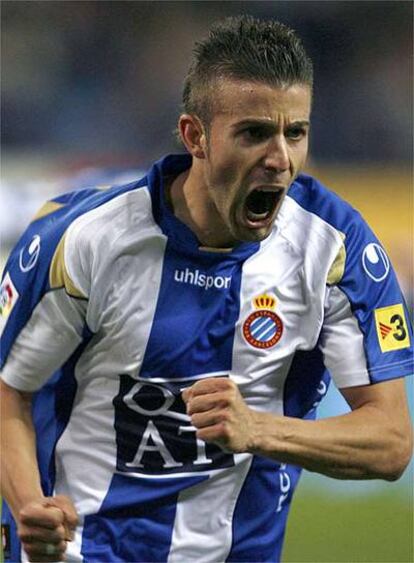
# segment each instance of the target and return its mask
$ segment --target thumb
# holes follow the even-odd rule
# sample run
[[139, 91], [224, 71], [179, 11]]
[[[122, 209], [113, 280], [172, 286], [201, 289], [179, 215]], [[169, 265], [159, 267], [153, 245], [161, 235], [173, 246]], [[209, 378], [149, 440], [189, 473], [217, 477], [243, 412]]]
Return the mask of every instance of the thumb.
[[74, 535], [73, 533], [77, 526], [79, 522], [79, 518], [74, 505], [72, 501], [69, 497], [62, 495], [58, 495], [54, 497], [48, 497], [47, 500], [48, 505], [58, 508], [62, 511], [64, 516], [64, 520], [63, 524], [67, 530], [68, 540], [73, 540]]

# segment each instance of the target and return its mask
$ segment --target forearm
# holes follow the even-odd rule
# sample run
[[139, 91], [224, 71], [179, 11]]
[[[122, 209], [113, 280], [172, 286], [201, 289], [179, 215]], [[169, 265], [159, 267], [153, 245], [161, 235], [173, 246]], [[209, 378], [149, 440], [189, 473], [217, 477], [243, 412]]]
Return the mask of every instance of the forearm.
[[366, 405], [345, 415], [314, 421], [303, 420], [289, 417], [281, 417], [266, 413], [255, 413], [253, 419], [252, 443], [249, 452], [275, 459], [281, 462], [299, 465], [310, 471], [321, 473], [339, 479], [366, 479], [381, 478], [391, 480], [397, 479], [406, 463], [407, 451], [404, 438], [391, 425], [387, 425], [382, 412], [374, 407]]
[[197, 437], [208, 442], [213, 442], [226, 450], [238, 453], [247, 452], [271, 458], [283, 463], [290, 463], [340, 479], [367, 479], [378, 478], [394, 480], [400, 476], [410, 460], [412, 448], [412, 428], [402, 380], [389, 381], [376, 385], [368, 385], [340, 390], [353, 411], [348, 414], [317, 421], [304, 420], [256, 411], [248, 407], [234, 382], [227, 378], [203, 379], [184, 391], [183, 395], [192, 423], [197, 429]]
[[21, 508], [30, 501], [44, 497], [41, 486], [36, 454], [36, 441], [31, 416], [31, 402], [29, 397], [14, 390], [1, 382], [1, 490], [2, 494], [16, 518]]

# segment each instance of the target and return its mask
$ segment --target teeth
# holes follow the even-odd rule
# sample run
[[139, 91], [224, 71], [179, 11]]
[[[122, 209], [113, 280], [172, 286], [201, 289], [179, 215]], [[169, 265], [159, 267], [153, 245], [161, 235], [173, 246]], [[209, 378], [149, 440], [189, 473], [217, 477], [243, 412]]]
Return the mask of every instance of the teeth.
[[249, 220], [255, 221], [265, 219], [269, 214], [268, 212], [260, 213], [255, 213], [252, 211], [248, 209], [247, 210], [247, 216]]

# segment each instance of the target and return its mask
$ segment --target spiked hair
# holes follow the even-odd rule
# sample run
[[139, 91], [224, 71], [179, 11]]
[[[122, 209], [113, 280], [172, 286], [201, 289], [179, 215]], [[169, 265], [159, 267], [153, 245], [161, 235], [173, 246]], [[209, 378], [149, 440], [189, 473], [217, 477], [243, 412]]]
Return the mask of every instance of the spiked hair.
[[195, 44], [193, 60], [184, 83], [183, 96], [183, 108], [185, 113], [197, 115], [207, 127], [211, 121], [217, 100], [214, 94], [218, 80], [225, 78], [255, 81], [278, 87], [302, 84], [312, 87], [313, 81], [313, 70], [312, 63], [305, 51], [301, 41], [294, 31], [285, 25], [273, 20], [260, 20], [250, 16], [228, 17], [212, 27], [207, 38]]

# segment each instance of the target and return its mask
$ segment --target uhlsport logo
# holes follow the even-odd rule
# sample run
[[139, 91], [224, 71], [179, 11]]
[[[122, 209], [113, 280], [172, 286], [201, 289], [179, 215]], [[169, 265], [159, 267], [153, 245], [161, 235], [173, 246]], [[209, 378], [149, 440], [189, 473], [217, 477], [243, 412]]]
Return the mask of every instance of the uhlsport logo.
[[387, 276], [390, 269], [390, 264], [387, 255], [382, 247], [376, 243], [369, 243], [364, 249], [362, 256], [362, 264], [365, 272], [374, 282], [382, 282]]
[[29, 244], [22, 248], [19, 255], [19, 264], [21, 271], [25, 273], [33, 269], [37, 262], [39, 257], [41, 246], [41, 241], [40, 236], [35, 234]]
[[249, 344], [257, 348], [266, 349], [274, 346], [280, 339], [283, 333], [283, 324], [280, 318], [274, 311], [276, 307], [276, 299], [274, 295], [270, 294], [262, 294], [253, 299], [253, 303], [255, 310], [248, 316], [243, 325], [243, 333], [244, 337]]
[[212, 288], [221, 290], [222, 289], [229, 289], [231, 281], [231, 276], [209, 275], [197, 269], [193, 271], [188, 268], [184, 270], [176, 269], [174, 273], [174, 280], [179, 283], [189, 284], [204, 288], [206, 290]]

